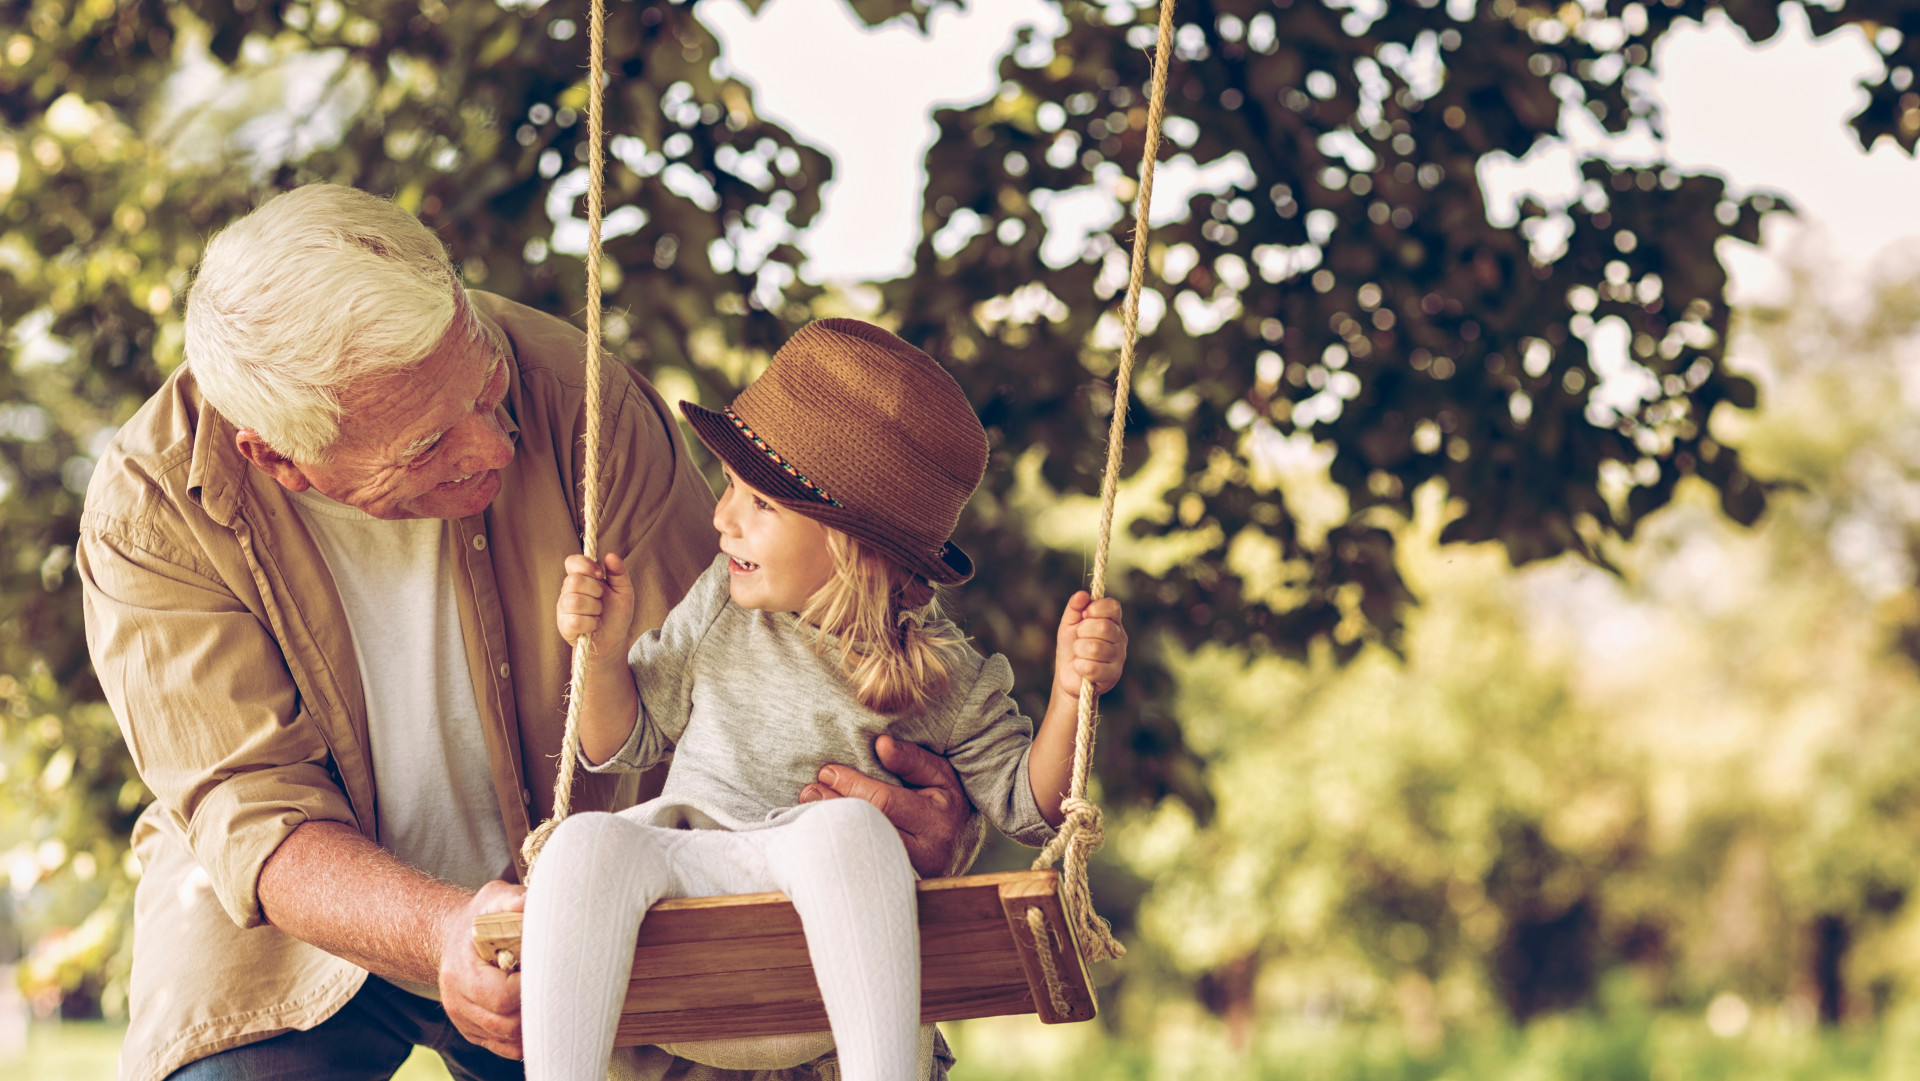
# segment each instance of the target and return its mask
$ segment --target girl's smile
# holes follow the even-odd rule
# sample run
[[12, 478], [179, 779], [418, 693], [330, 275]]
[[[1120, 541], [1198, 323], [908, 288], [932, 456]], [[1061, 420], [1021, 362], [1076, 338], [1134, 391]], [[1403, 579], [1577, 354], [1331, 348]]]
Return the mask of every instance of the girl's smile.
[[824, 525], [779, 505], [742, 483], [729, 468], [725, 473], [728, 484], [715, 508], [713, 523], [720, 536], [720, 549], [729, 557], [730, 593], [734, 602], [745, 608], [798, 613], [834, 573]]

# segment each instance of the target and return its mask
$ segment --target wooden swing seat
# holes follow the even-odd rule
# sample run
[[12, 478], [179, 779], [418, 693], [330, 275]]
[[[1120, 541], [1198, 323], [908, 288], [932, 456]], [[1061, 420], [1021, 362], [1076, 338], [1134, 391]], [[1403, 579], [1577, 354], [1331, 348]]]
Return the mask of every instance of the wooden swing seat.
[[[615, 1044], [621, 1046], [826, 1031], [828, 1026], [797, 913], [783, 893], [665, 900], [652, 907], [642, 924]], [[917, 887], [922, 969], [922, 1020], [928, 1022], [1033, 1013], [1049, 1024], [1092, 1019], [1096, 1011], [1093, 991], [1059, 893], [1059, 873], [1051, 869], [924, 880]], [[484, 914], [475, 921], [475, 947], [490, 962], [503, 950], [520, 956], [521, 913]], [[1049, 987], [1049, 967], [1037, 956], [1027, 910], [1042, 911], [1054, 985]]]

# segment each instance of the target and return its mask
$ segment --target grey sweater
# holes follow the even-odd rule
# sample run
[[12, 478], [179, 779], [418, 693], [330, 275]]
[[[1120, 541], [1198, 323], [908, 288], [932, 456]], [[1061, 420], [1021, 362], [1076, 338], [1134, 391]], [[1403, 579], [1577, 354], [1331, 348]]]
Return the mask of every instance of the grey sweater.
[[672, 752], [673, 759], [661, 796], [652, 802], [660, 824], [693, 824], [746, 830], [782, 821], [823, 765], [838, 762], [890, 783], [899, 781], [876, 760], [873, 743], [881, 733], [923, 746], [949, 759], [972, 802], [996, 828], [1022, 844], [1041, 846], [1054, 836], [1032, 796], [1027, 767], [1033, 727], [1011, 699], [1012, 673], [1006, 658], [963, 649], [946, 691], [921, 712], [889, 716], [869, 710], [857, 701], [832, 659], [813, 650], [808, 629], [794, 615], [744, 609], [730, 601], [727, 558], [723, 555], [700, 577], [659, 628], [640, 637], [629, 656], [641, 702], [634, 727], [624, 746], [594, 772], [647, 769]]

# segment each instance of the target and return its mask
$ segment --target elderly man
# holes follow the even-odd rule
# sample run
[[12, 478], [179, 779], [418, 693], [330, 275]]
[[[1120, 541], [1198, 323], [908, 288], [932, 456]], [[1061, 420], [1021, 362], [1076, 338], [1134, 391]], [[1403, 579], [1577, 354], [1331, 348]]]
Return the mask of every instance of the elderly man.
[[[121, 1060], [123, 1079], [388, 1078], [416, 1045], [435, 1048], [458, 1078], [518, 1077], [518, 980], [479, 963], [468, 942], [475, 914], [520, 906], [518, 844], [551, 801], [568, 657], [551, 619], [564, 556], [578, 549], [584, 341], [572, 326], [500, 298], [463, 291], [437, 238], [393, 204], [348, 188], [317, 184], [276, 197], [210, 242], [187, 307], [187, 362], [119, 432], [90, 486], [79, 546], [91, 655], [142, 777], [157, 796], [132, 837], [143, 872], [136, 898], [131, 1023]], [[656, 626], [713, 555], [712, 498], [656, 391], [618, 366], [610, 376], [603, 548], [628, 557], [647, 621]], [[917, 747], [885, 745], [881, 759], [914, 789], [882, 785], [830, 764], [801, 800], [851, 795], [872, 800], [898, 825], [922, 874], [948, 869], [968, 808], [946, 764]], [[632, 779], [586, 774], [575, 791], [575, 809], [614, 809], [636, 798]], [[636, 1067], [655, 1078], [729, 1076], [652, 1051]]]

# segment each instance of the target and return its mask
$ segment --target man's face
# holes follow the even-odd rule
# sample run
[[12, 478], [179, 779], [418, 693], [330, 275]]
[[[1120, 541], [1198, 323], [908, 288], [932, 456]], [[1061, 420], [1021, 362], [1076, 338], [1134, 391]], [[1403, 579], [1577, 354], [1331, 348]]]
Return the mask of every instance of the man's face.
[[500, 491], [500, 471], [512, 460], [513, 444], [494, 416], [508, 389], [509, 372], [504, 345], [487, 336], [462, 297], [454, 320], [436, 348], [413, 368], [384, 376], [345, 394], [339, 437], [324, 463], [297, 463], [297, 470], [317, 492], [380, 519], [461, 518], [480, 513]]

